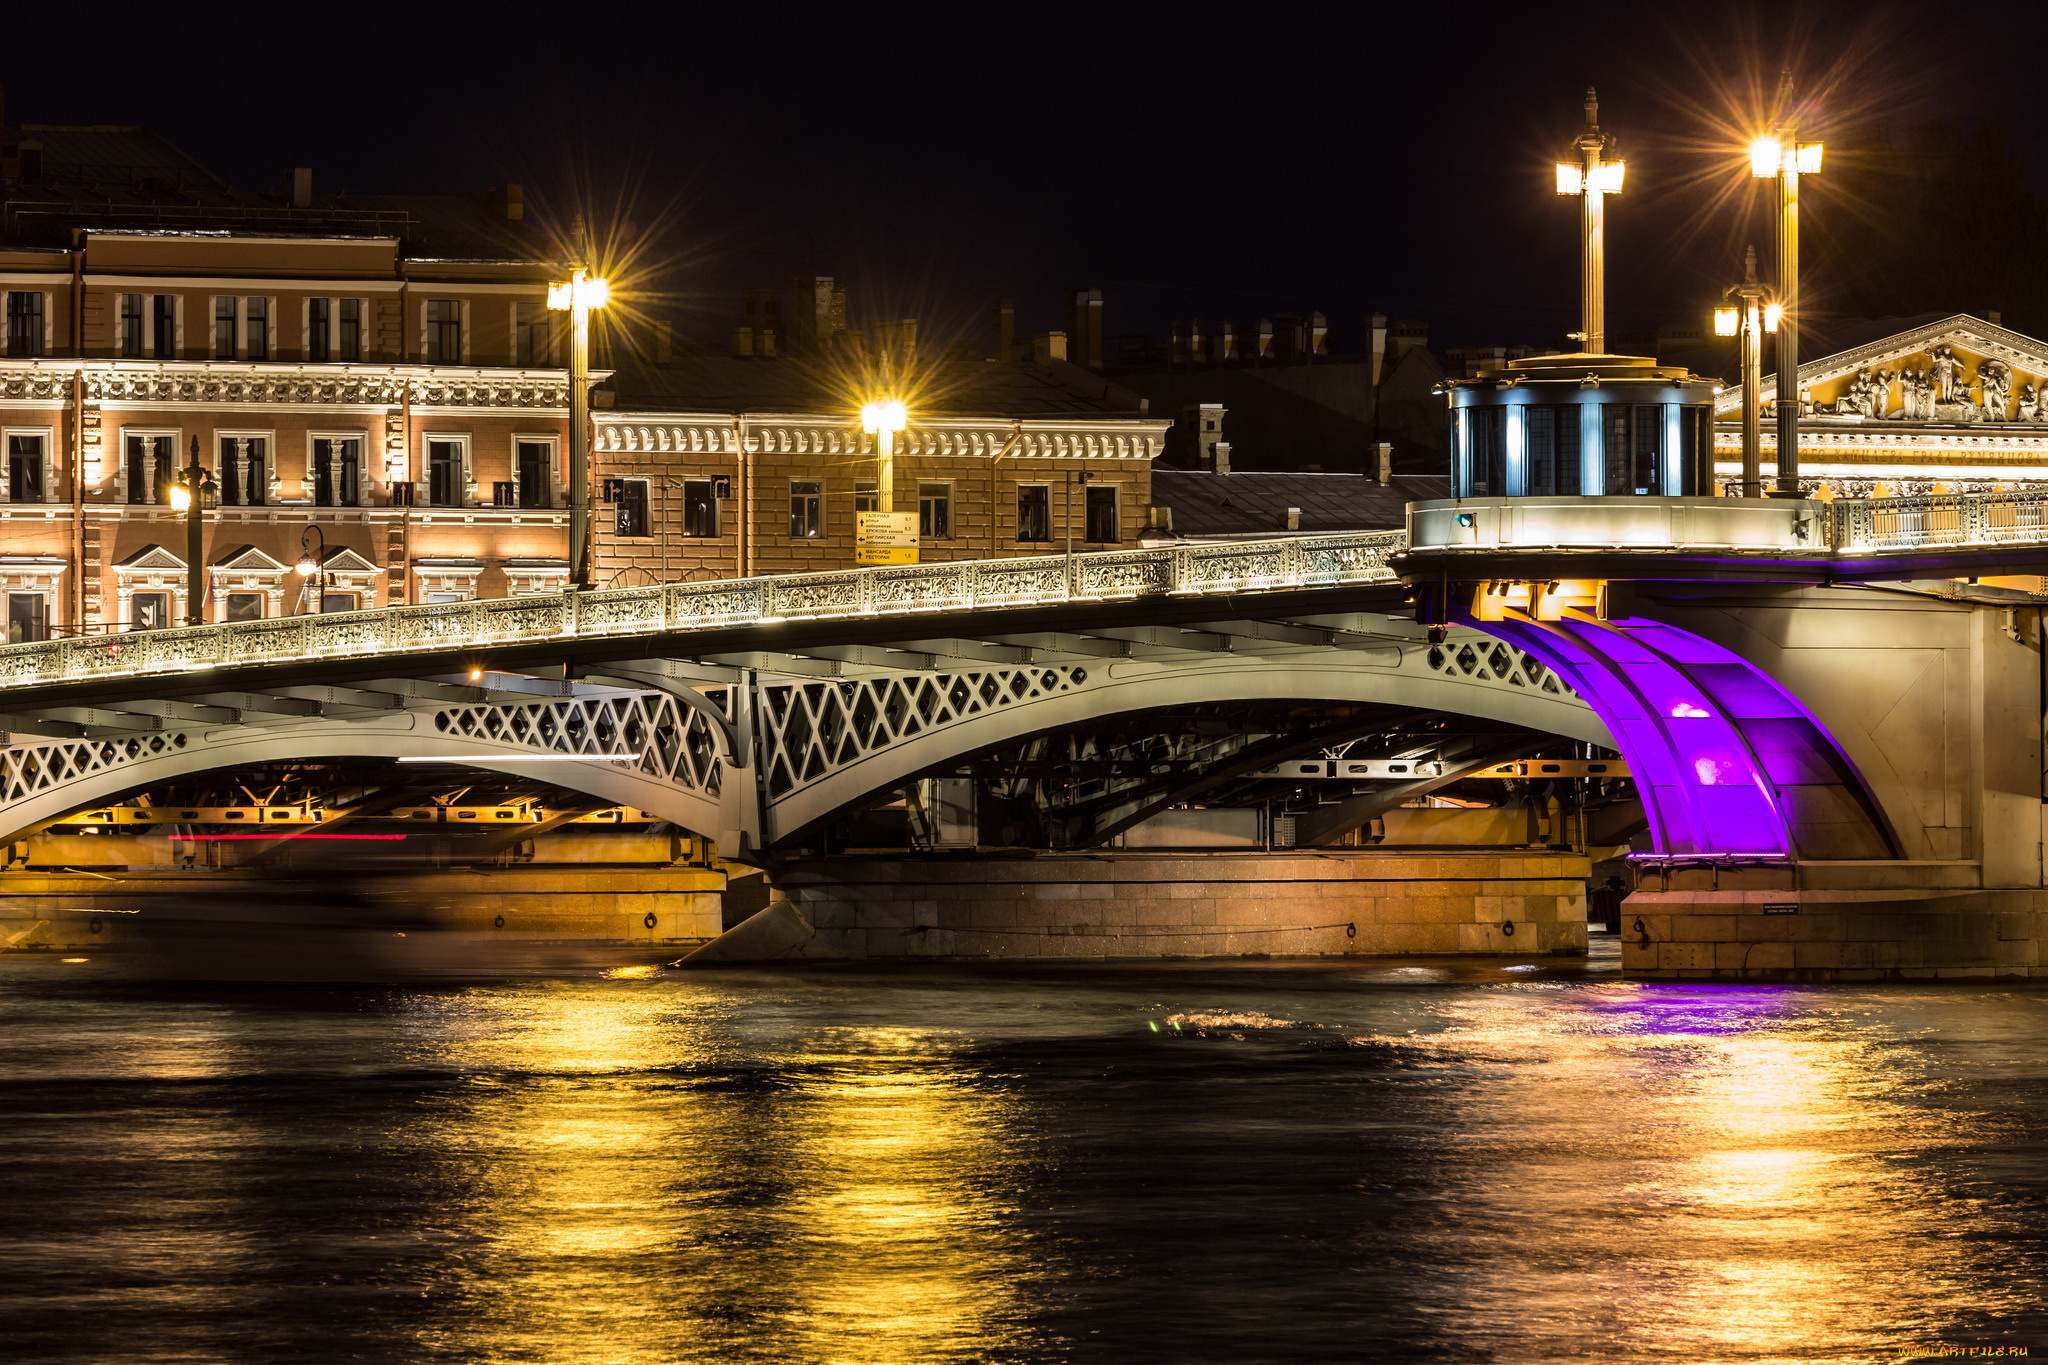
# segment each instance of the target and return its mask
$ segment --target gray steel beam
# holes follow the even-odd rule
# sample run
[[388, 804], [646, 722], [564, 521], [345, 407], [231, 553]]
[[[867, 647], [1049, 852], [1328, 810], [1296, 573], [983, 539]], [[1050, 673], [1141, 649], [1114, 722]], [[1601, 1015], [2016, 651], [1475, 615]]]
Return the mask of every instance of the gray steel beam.
[[243, 714], [240, 719], [246, 724], [253, 716], [309, 717], [320, 714], [319, 704], [304, 698], [280, 696], [267, 693], [211, 692], [184, 695], [181, 699], [206, 705], [229, 708]]
[[162, 718], [120, 710], [77, 707], [46, 707], [37, 709], [33, 714], [55, 721], [86, 727], [88, 731], [129, 733], [161, 730], [164, 726]]
[[173, 722], [208, 724], [230, 724], [238, 718], [235, 711], [224, 707], [203, 705], [185, 701], [169, 699], [139, 699], [119, 704], [119, 710], [140, 715], [156, 716]]
[[1296, 816], [1296, 847], [1326, 847], [1347, 833], [1388, 810], [1461, 779], [1481, 769], [1531, 754], [1557, 740], [1554, 736], [1525, 736], [1469, 752], [1462, 758], [1445, 758], [1441, 775], [1381, 788]]
[[1334, 644], [1334, 634], [1331, 630], [1262, 620], [1223, 620], [1193, 623], [1191, 628], [1210, 632], [1227, 637], [1314, 647], [1328, 647]]
[[837, 662], [807, 658], [779, 652], [763, 651], [697, 655], [704, 662], [733, 669], [800, 676], [841, 677], [844, 669]]
[[1088, 634], [1105, 640], [1119, 640], [1132, 644], [1197, 653], [1230, 652], [1231, 642], [1228, 638], [1211, 632], [1170, 626], [1138, 626], [1134, 627], [1102, 627], [1089, 629]]
[[1030, 650], [1035, 661], [1046, 655], [1067, 656], [1076, 659], [1100, 658], [1121, 659], [1133, 657], [1129, 645], [1124, 642], [1059, 632], [1043, 632], [1023, 634], [994, 634], [980, 635], [976, 638], [997, 646], [1012, 646]]
[[949, 659], [960, 659], [989, 664], [1010, 665], [1033, 662], [1033, 651], [1027, 648], [957, 638], [911, 640], [899, 643], [901, 648]]
[[405, 698], [393, 693], [345, 687], [289, 686], [274, 689], [275, 696], [300, 698], [313, 701], [321, 706], [323, 714], [333, 715], [335, 707], [380, 711], [398, 709], [404, 704]]
[[915, 671], [930, 671], [936, 666], [931, 654], [909, 651], [892, 646], [854, 645], [808, 646], [797, 652], [800, 656], [869, 668]]

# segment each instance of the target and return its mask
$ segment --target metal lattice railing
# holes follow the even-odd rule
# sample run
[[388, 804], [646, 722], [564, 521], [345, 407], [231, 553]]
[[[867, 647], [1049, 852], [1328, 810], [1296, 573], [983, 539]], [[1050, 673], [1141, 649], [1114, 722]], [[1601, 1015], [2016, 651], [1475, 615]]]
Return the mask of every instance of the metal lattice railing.
[[0, 647], [0, 687], [78, 680], [177, 674], [233, 665], [378, 655], [399, 656], [538, 640], [662, 634], [757, 623], [1039, 605], [1172, 594], [1217, 595], [1288, 586], [1311, 587], [1393, 581], [1389, 559], [1406, 548], [1405, 532], [1383, 531], [1030, 558], [903, 566], [392, 608], [44, 641]]
[[1853, 553], [1902, 548], [1933, 548], [2048, 540], [2048, 492], [2029, 491], [1922, 495], [1898, 498], [1837, 500], [1829, 510], [1829, 545], [1837, 552]]

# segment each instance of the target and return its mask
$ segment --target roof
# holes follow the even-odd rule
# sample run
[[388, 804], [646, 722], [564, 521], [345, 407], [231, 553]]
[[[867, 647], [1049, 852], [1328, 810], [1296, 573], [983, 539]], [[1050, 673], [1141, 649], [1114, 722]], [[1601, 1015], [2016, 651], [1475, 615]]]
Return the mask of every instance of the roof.
[[628, 357], [622, 360], [612, 383], [618, 395], [614, 407], [621, 411], [803, 412], [844, 413], [880, 393], [902, 395], [914, 414], [1017, 417], [1094, 415], [1138, 418], [1142, 400], [1092, 372], [1066, 362], [937, 361], [889, 372], [863, 362], [792, 358], [746, 360], [721, 357], [680, 357], [663, 366]]
[[1288, 529], [1284, 516], [1288, 508], [1300, 509], [1299, 530], [1306, 532], [1335, 532], [1404, 526], [1409, 492], [1354, 474], [1251, 472], [1227, 474], [1174, 470], [1155, 465], [1152, 477], [1152, 503], [1173, 508], [1173, 531], [1183, 536], [1267, 534]]
[[149, 128], [138, 124], [69, 126], [26, 124], [0, 130], [0, 138], [11, 148], [30, 141], [42, 146], [39, 175], [7, 188], [0, 234], [13, 243], [69, 245], [72, 227], [127, 230], [206, 229], [281, 235], [386, 235], [403, 237], [407, 257], [534, 260], [550, 254], [544, 232], [491, 211], [485, 190], [471, 195], [355, 195], [314, 193], [307, 207], [294, 207], [283, 189], [239, 191]]

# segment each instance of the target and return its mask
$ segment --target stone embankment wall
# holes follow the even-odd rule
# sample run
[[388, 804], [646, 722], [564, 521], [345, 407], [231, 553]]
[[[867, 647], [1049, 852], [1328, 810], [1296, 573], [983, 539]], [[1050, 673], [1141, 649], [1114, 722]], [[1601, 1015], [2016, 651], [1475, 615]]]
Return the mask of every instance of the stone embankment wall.
[[770, 872], [770, 906], [697, 955], [703, 960], [958, 958], [1034, 959], [1584, 953], [1586, 858], [1550, 853], [1361, 853], [1264, 853], [1051, 855], [1016, 859], [839, 857], [804, 861]]

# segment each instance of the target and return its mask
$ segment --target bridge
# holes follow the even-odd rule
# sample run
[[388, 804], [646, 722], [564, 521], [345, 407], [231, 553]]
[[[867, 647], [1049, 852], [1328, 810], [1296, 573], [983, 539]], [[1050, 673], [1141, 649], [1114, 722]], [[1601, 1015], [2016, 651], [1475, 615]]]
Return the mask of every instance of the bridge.
[[[1650, 849], [1636, 860], [1630, 969], [1672, 975], [2032, 970], [2042, 887], [2042, 595], [1981, 580], [2038, 573], [2048, 558], [2048, 498], [1993, 494], [1826, 503], [1685, 498], [1481, 498], [1412, 506], [1407, 529], [500, 599], [46, 641], [0, 648], [0, 825], [13, 838], [168, 781], [234, 765], [359, 756], [536, 778], [713, 839], [726, 859], [778, 866], [799, 848], [831, 854], [834, 828], [928, 778], [977, 773], [1023, 782], [1053, 763], [1088, 780], [1080, 799], [1068, 790], [1049, 847], [1077, 852], [1113, 846], [1165, 812], [1284, 775], [1288, 759], [1347, 756], [1364, 765], [1342, 793], [1262, 837], [1261, 848], [1334, 848], [1413, 796], [1563, 743], [1619, 752], [1639, 796]], [[1860, 953], [1802, 947], [1799, 934], [1918, 914]], [[1510, 946], [1492, 930], [1467, 946]]]

